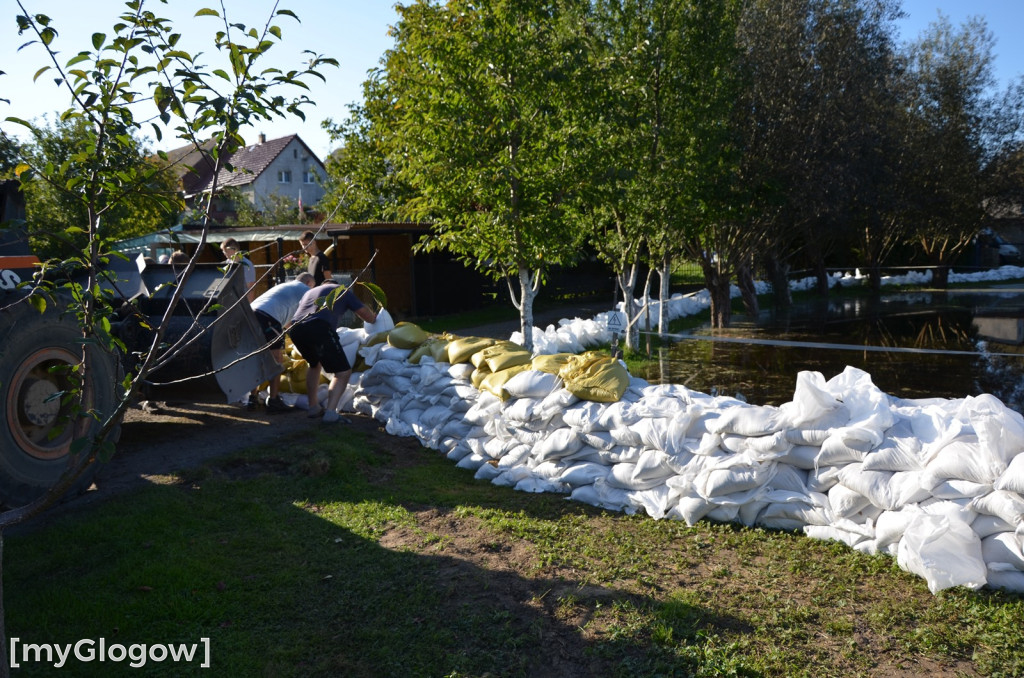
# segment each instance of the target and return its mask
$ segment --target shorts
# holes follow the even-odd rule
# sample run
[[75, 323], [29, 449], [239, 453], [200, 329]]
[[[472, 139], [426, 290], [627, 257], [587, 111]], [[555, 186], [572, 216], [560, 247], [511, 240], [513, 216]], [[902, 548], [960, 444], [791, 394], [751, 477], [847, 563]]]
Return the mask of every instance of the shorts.
[[285, 345], [284, 331], [280, 323], [275, 318], [258, 309], [255, 313], [258, 322], [264, 335], [265, 339], [269, 344], [269, 348], [274, 349], [283, 349]]
[[320, 364], [324, 371], [334, 374], [351, 370], [351, 366], [342, 347], [339, 336], [327, 321], [316, 318], [295, 325], [289, 330], [289, 334], [295, 347], [312, 368]]

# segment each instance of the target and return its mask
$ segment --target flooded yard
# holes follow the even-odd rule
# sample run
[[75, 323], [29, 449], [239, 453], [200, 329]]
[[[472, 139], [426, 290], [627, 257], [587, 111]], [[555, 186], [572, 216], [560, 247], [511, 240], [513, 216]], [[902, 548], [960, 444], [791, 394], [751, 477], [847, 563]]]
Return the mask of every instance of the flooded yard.
[[[646, 374], [637, 374], [653, 383], [676, 383], [707, 393], [741, 396], [751, 403], [778, 405], [791, 400], [798, 372], [808, 370], [821, 372], [827, 380], [851, 365], [870, 373], [875, 384], [889, 395], [906, 398], [956, 398], [990, 392], [1018, 411], [1024, 410], [1024, 356], [1017, 330], [1024, 315], [1024, 288], [1015, 286], [939, 293], [895, 293], [875, 299], [862, 298], [809, 302], [796, 305], [786, 313], [764, 310], [757, 319], [735, 314], [731, 328], [713, 331], [708, 327], [697, 328], [655, 356]], [[1007, 334], [1000, 342], [979, 334], [979, 324], [985, 332]]]

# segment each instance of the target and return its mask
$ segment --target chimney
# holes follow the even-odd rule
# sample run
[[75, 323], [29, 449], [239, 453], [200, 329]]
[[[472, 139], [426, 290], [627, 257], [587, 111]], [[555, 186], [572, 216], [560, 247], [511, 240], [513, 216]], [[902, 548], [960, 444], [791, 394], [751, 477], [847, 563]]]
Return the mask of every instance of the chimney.
[[261, 144], [266, 143], [266, 137], [265, 133], [260, 133], [258, 136], [258, 143]]

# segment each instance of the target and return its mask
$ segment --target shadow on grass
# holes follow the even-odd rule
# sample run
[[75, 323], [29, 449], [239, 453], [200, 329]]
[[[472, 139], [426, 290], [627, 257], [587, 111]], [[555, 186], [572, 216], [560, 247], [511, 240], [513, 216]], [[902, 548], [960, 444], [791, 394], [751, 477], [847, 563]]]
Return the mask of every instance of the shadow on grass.
[[[299, 447], [257, 452], [250, 461], [223, 460], [178, 486], [150, 486], [7, 537], [5, 572], [8, 635], [26, 643], [67, 643], [103, 638], [108, 645], [194, 643], [209, 637], [212, 672], [191, 663], [149, 660], [135, 669], [128, 662], [69, 659], [65, 673], [78, 676], [162, 675], [287, 676], [539, 676], [690, 675], [709, 664], [702, 630], [737, 625], [689, 602], [671, 602], [585, 581], [584, 574], [543, 567], [515, 554], [522, 541], [513, 535], [467, 537], [457, 531], [473, 521], [464, 520], [447, 531], [418, 518], [425, 514], [446, 521], [462, 507], [503, 507], [541, 526], [582, 509], [563, 500], [506, 491], [472, 479], [433, 451], [391, 448], [386, 438], [368, 446], [358, 435], [339, 446], [321, 439], [319, 453], [299, 459]], [[22, 676], [58, 675], [62, 671], [40, 656], [16, 656]]]

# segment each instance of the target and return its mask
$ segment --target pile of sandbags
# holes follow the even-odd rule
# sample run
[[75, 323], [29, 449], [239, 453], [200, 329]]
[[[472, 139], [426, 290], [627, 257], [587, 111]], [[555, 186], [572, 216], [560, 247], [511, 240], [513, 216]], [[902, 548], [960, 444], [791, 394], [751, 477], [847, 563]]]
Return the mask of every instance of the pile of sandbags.
[[732, 398], [714, 397], [674, 385], [655, 385], [630, 377], [619, 361], [592, 353], [530, 356], [514, 344], [479, 338], [428, 337], [429, 350], [385, 344], [360, 350], [368, 366], [354, 387], [353, 408], [383, 421], [389, 434], [416, 437], [484, 480], [525, 491], [567, 493], [572, 499], [611, 509], [695, 522], [703, 518], [805, 532], [810, 537], [839, 540], [863, 552], [895, 555], [900, 566], [925, 578], [932, 592], [956, 585], [978, 588], [985, 585], [1024, 593], [1024, 419], [991, 396], [953, 400], [898, 400], [881, 392], [866, 373], [851, 367], [827, 382], [818, 372], [798, 374], [793, 400], [779, 407], [751, 405]]

